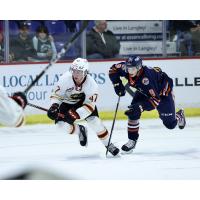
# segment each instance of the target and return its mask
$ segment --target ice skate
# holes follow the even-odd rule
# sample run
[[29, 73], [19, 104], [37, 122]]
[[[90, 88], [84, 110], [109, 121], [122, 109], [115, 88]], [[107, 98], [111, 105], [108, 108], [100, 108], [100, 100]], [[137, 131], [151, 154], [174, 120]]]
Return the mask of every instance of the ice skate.
[[134, 148], [135, 148], [137, 141], [133, 140], [128, 139], [130, 140], [125, 144], [123, 145], [121, 149], [123, 150], [123, 153], [132, 153]]
[[[115, 145], [111, 143], [108, 148], [108, 151], [114, 156], [116, 156], [119, 152], [119, 150]], [[106, 146], [106, 148], [107, 148], [107, 147]]]
[[185, 115], [184, 114], [184, 110], [182, 109], [180, 109], [176, 114], [178, 125], [180, 129], [184, 129], [184, 128], [186, 124]]
[[79, 125], [80, 132], [79, 133], [79, 137], [80, 145], [83, 146], [87, 146], [87, 131], [86, 127], [82, 126], [84, 125]]

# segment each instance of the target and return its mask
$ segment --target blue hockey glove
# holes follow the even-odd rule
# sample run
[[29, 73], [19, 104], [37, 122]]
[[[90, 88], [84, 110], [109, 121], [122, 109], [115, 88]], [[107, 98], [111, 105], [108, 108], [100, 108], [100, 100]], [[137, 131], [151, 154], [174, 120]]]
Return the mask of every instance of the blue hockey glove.
[[131, 104], [133, 105], [128, 106], [129, 110], [126, 110], [124, 114], [127, 115], [127, 116], [132, 118], [132, 117], [136, 116], [136, 117], [140, 116], [143, 111], [143, 109], [141, 105], [137, 103], [135, 104]]
[[125, 96], [126, 90], [125, 92], [125, 88], [122, 83], [117, 83], [113, 85], [114, 87], [115, 93], [119, 96]]

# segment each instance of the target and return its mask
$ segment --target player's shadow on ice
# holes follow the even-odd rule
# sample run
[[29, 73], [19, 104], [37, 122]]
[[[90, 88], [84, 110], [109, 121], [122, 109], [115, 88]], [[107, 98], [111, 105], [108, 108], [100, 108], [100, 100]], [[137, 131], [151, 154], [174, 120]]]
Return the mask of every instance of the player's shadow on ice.
[[67, 156], [65, 160], [67, 161], [68, 160], [72, 161], [75, 160], [84, 160], [82, 161], [87, 160], [97, 160], [101, 159], [101, 155], [99, 154], [91, 154], [89, 155], [79, 155]]
[[97, 154], [82, 155], [77, 155], [67, 156], [65, 160], [72, 161], [76, 160], [78, 161], [82, 160], [83, 161], [88, 160], [92, 161], [93, 159], [93, 161], [97, 160], [112, 159], [118, 159], [120, 158], [120, 154], [116, 156], [113, 156], [108, 153], [107, 157], [105, 154], [101, 153], [95, 153]]

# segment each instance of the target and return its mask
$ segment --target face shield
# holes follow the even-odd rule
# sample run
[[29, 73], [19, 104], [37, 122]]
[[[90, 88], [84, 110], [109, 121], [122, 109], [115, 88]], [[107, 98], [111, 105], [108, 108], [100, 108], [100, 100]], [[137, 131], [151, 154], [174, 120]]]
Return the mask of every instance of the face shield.
[[80, 84], [84, 79], [87, 74], [87, 71], [80, 70], [75, 68], [72, 68], [71, 70], [72, 76], [77, 83]]
[[138, 71], [137, 67], [135, 66], [126, 66], [126, 69], [127, 73], [128, 73], [133, 76], [136, 76]]
[[126, 72], [132, 75], [133, 76], [135, 76], [141, 68], [142, 66], [142, 59], [138, 56], [129, 56], [131, 57], [127, 58], [126, 63]]
[[84, 71], [76, 69], [73, 69], [71, 70], [73, 78], [74, 77], [78, 77], [83, 78], [87, 75], [86, 74]]

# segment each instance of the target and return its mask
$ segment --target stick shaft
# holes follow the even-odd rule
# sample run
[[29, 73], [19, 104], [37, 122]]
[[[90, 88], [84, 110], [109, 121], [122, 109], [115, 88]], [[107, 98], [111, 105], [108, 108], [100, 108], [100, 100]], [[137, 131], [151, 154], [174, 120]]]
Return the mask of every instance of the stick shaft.
[[29, 103], [26, 104], [28, 105], [35, 108], [42, 110], [47, 112], [49, 110], [47, 109], [42, 107]]
[[106, 151], [106, 157], [108, 153], [108, 149], [110, 144], [113, 131], [116, 119], [116, 117], [119, 105], [120, 100], [120, 96], [119, 95], [116, 107], [113, 121], [110, 134], [108, 143]]

